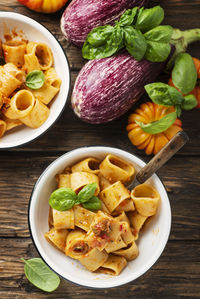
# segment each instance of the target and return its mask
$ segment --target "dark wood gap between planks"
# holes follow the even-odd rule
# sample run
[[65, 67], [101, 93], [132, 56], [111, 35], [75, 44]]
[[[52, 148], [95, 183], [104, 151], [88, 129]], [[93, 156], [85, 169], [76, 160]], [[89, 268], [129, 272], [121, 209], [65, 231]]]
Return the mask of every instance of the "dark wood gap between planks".
[[[0, 241], [7, 240], [16, 240], [23, 241], [25, 240], [30, 241], [31, 239], [31, 237], [29, 236], [18, 236], [14, 237], [13, 235], [13, 237], [7, 236], [0, 236]], [[184, 239], [171, 239], [169, 236], [168, 243], [186, 243], [184, 242], [188, 243], [192, 242], [196, 243], [200, 243], [200, 239], [188, 239], [190, 238]], [[34, 249], [35, 247], [33, 243]]]

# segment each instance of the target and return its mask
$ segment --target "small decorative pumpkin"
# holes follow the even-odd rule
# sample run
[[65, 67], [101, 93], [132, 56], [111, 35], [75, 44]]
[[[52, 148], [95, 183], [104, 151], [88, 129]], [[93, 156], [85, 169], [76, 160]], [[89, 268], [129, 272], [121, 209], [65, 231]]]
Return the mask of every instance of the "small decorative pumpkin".
[[148, 102], [143, 104], [133, 113], [129, 117], [128, 121], [128, 125], [126, 128], [128, 132], [128, 136], [132, 144], [136, 146], [137, 148], [145, 151], [147, 155], [154, 154], [158, 153], [178, 131], [182, 130], [181, 125], [182, 127], [182, 122], [177, 118], [173, 124], [165, 131], [161, 133], [155, 134], [151, 134], [143, 131], [141, 127], [135, 121], [143, 122], [145, 124], [151, 123], [160, 119], [170, 113], [174, 112], [175, 110], [173, 106], [169, 107], [159, 105], [151, 102]]
[[43, 13], [53, 13], [57, 11], [63, 7], [66, 3], [69, 0], [18, 0], [18, 2], [19, 2], [27, 7], [32, 10]]

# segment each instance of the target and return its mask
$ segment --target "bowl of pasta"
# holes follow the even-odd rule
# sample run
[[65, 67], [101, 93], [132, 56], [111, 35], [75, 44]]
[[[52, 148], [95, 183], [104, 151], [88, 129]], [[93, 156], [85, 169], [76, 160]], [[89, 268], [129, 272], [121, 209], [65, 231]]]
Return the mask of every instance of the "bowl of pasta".
[[30, 18], [20, 14], [8, 12], [0, 12], [0, 149], [6, 149], [24, 145], [40, 136], [52, 126], [61, 114], [66, 104], [70, 87], [70, 73], [68, 61], [65, 53], [61, 46], [51, 32], [42, 25]]
[[128, 185], [135, 175], [145, 164], [142, 160], [131, 154], [119, 149], [101, 146], [80, 148], [67, 153], [52, 162], [42, 174], [34, 186], [29, 204], [28, 218], [31, 237], [38, 252], [47, 265], [62, 277], [67, 280], [82, 286], [96, 288], [107, 288], [119, 286], [132, 281], [139, 277], [152, 267], [163, 251], [169, 236], [171, 225], [171, 211], [168, 196], [162, 183], [155, 173], [145, 184], [138, 185], [132, 190], [128, 190]]

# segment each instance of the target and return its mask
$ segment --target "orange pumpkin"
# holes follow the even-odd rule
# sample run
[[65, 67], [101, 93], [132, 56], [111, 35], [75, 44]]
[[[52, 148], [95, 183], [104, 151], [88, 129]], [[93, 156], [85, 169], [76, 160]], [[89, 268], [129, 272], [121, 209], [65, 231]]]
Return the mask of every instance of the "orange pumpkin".
[[170, 113], [175, 111], [174, 107], [168, 107], [159, 105], [151, 102], [148, 102], [143, 104], [133, 113], [129, 117], [128, 121], [128, 125], [126, 128], [128, 132], [128, 136], [132, 144], [136, 146], [137, 148], [145, 151], [147, 155], [154, 154], [158, 153], [178, 131], [182, 130], [181, 125], [182, 127], [182, 122], [177, 118], [173, 125], [163, 132], [158, 134], [151, 134], [144, 132], [140, 126], [134, 120], [147, 124], [160, 119], [166, 115]]
[[30, 9], [38, 12], [47, 13], [53, 13], [57, 11], [63, 7], [66, 3], [69, 0], [19, 0], [17, 1], [24, 5]]
[[[198, 103], [197, 104], [196, 108], [200, 108], [200, 87], [198, 81], [197, 84], [195, 87], [189, 94], [193, 94], [196, 98]], [[195, 67], [197, 71], [197, 78], [200, 79], [200, 60], [196, 58], [193, 57], [193, 61], [195, 65]], [[173, 83], [172, 78], [170, 78], [168, 82], [168, 85], [175, 87], [179, 92], [181, 92]], [[182, 94], [185, 95], [187, 94]]]

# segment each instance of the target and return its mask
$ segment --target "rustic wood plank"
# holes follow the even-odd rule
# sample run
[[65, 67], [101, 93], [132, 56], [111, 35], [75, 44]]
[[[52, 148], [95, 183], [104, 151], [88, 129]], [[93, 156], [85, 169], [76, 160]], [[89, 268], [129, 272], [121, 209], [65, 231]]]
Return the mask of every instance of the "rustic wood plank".
[[[48, 156], [44, 153], [40, 154], [19, 153], [14, 155], [11, 153], [2, 153], [0, 156], [0, 171], [1, 175], [0, 190], [1, 197], [0, 206], [1, 223], [0, 224], [0, 236], [15, 237], [29, 237], [27, 221], [27, 207], [32, 188], [37, 179], [45, 168], [60, 155], [56, 154]], [[172, 226], [171, 239], [182, 240], [195, 240], [200, 238], [199, 222], [200, 208], [198, 199], [199, 195], [200, 168], [195, 157], [186, 158], [174, 157], [158, 172], [168, 191], [172, 209], [173, 221]]]
[[199, 279], [200, 277], [199, 257], [200, 251], [200, 243], [198, 242], [192, 244], [188, 241], [178, 242], [169, 242], [162, 255], [155, 265], [144, 275], [135, 281], [130, 283], [124, 287], [118, 287], [113, 289], [103, 290], [99, 290], [85, 289], [62, 280], [60, 287], [52, 294], [46, 294], [40, 291], [28, 282], [23, 272], [23, 264], [20, 260], [20, 257], [27, 258], [36, 257], [37, 253], [30, 239], [0, 239], [0, 281], [1, 285], [0, 294], [0, 299], [9, 298], [21, 298], [25, 295], [25, 298], [79, 298], [80, 296], [84, 299], [99, 299], [107, 297], [112, 299], [117, 298], [132, 298], [134, 293], [134, 298], [173, 298], [182, 297], [197, 298], [200, 291]]
[[[149, 272], [134, 282], [122, 287], [109, 290], [90, 290], [62, 281], [58, 290], [52, 294], [46, 294], [28, 283], [23, 273], [23, 265], [20, 261], [20, 257], [28, 258], [38, 256], [29, 236], [27, 221], [27, 208], [30, 194], [33, 186], [41, 172], [56, 158], [63, 153], [80, 146], [95, 145], [106, 145], [121, 148], [138, 155], [146, 161], [150, 160], [143, 153], [132, 146], [127, 137], [125, 129], [127, 122], [128, 113], [120, 119], [108, 124], [100, 125], [91, 125], [82, 122], [72, 113], [69, 102], [63, 114], [54, 127], [34, 142], [23, 147], [9, 151], [0, 152], [0, 278], [0, 299], [23, 298], [68, 298], [99, 299], [107, 297], [112, 299], [117, 298], [171, 298], [199, 298], [200, 290], [199, 280], [200, 276], [199, 254], [200, 236], [200, 207], [198, 201], [199, 196], [200, 166], [200, 134], [199, 109], [184, 113], [181, 117], [183, 121], [183, 127], [190, 137], [190, 142], [162, 169], [158, 172], [168, 191], [172, 209], [172, 229], [169, 242], [162, 256]], [[2, 0], [0, 4], [0, 10], [16, 12], [26, 15], [45, 25], [61, 43], [67, 54], [72, 72], [72, 83], [85, 62], [81, 56], [81, 50], [66, 42], [60, 30], [59, 23], [63, 10], [51, 16], [30, 11], [16, 1]], [[199, 0], [168, 0], [151, 0], [150, 5], [161, 5], [165, 10], [166, 14], [165, 23], [181, 29], [200, 27], [199, 18]], [[200, 42], [189, 46], [189, 51], [192, 55], [200, 58], [199, 51]]]

